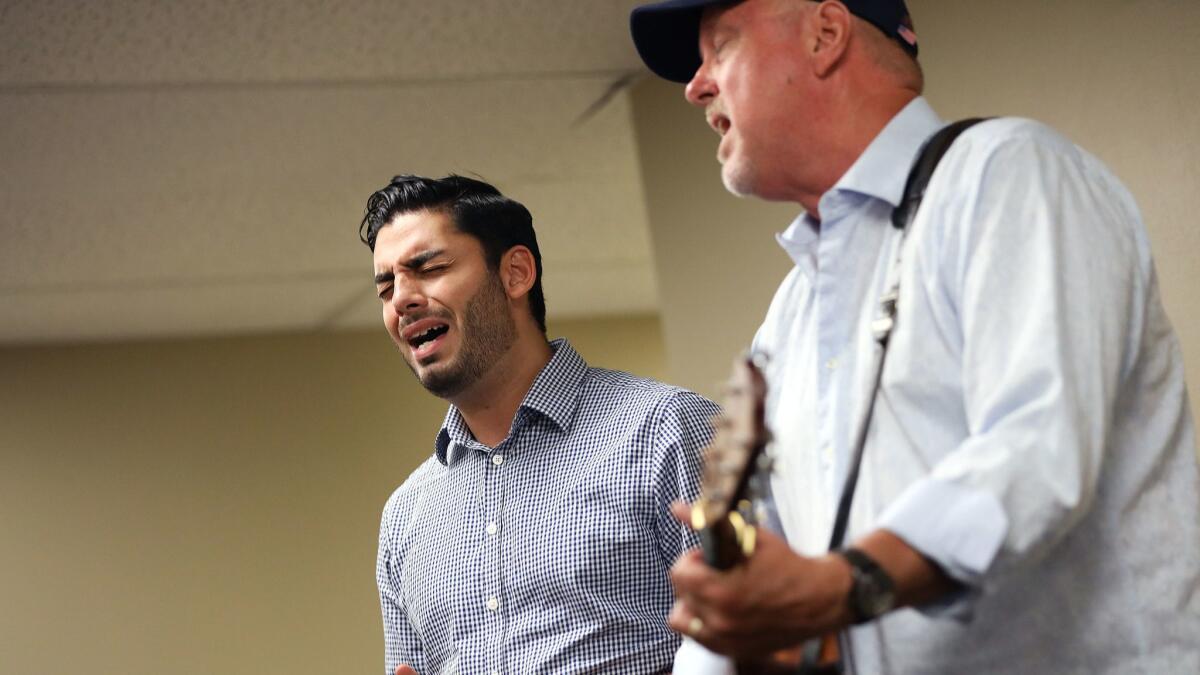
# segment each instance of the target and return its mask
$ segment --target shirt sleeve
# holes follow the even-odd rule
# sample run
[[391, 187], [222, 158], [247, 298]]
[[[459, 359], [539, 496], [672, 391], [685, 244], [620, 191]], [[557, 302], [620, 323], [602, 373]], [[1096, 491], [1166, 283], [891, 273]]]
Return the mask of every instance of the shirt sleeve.
[[710, 420], [721, 411], [716, 404], [694, 393], [680, 390], [668, 398], [658, 413], [654, 431], [655, 449], [650, 489], [655, 503], [655, 528], [663, 561], [668, 568], [684, 552], [698, 545], [697, 535], [677, 520], [670, 512], [671, 503], [678, 501], [693, 502], [698, 496], [702, 453], [712, 436], [713, 432]]
[[[963, 395], [968, 437], [883, 511], [881, 524], [941, 566], [952, 577], [966, 585], [966, 592], [930, 610], [969, 616], [971, 596], [992, 590], [1009, 570], [1033, 564], [1083, 517], [1093, 502], [1121, 382], [1133, 366], [1145, 304], [1143, 297], [1152, 270], [1139, 216], [1130, 196], [1098, 163], [1069, 142], [1036, 123], [1023, 121], [992, 148], [972, 148], [943, 168], [942, 193], [950, 195], [927, 216], [938, 245], [935, 277], [921, 281], [940, 290], [960, 320]], [[977, 184], [966, 185], [962, 176], [977, 176]]]
[[402, 493], [398, 490], [386, 504], [381, 521], [376, 571], [376, 577], [382, 613], [385, 643], [385, 675], [393, 675], [399, 664], [409, 665], [422, 674], [427, 671], [420, 639], [410, 621], [404, 606], [399, 586], [404, 556], [394, 540], [395, 535], [403, 530], [409, 514], [403, 507]]

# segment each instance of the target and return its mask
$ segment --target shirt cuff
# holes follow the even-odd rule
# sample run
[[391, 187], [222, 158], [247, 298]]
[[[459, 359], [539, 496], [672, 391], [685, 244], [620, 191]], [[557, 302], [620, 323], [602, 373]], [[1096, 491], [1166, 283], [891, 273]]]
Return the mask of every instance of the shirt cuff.
[[980, 592], [984, 576], [997, 554], [1008, 530], [1008, 518], [999, 500], [990, 493], [937, 479], [927, 478], [910, 486], [881, 515], [879, 524], [938, 565], [949, 576], [963, 585], [962, 589], [934, 603], [916, 609], [930, 616], [947, 616], [963, 620], [970, 619], [974, 602]]

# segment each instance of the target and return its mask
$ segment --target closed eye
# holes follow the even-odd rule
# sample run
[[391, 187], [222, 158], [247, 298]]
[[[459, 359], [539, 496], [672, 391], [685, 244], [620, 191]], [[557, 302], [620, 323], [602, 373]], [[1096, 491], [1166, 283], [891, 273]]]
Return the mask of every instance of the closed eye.
[[714, 58], [720, 56], [723, 51], [734, 41], [735, 35], [731, 30], [718, 30], [711, 41]]

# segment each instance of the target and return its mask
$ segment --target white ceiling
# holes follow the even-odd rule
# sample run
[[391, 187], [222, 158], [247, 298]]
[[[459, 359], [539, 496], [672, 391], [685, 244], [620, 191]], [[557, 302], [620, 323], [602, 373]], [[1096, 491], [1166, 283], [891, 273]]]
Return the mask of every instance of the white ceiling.
[[654, 311], [658, 302], [628, 102], [623, 94], [584, 122], [578, 119], [618, 78], [641, 67], [627, 36], [627, 12], [638, 0], [230, 0], [85, 2], [58, 0], [4, 1], [0, 11], [0, 344], [350, 328], [378, 324], [368, 251], [356, 237], [366, 197], [396, 173], [480, 175], [531, 208], [545, 259], [545, 282], [551, 317]]

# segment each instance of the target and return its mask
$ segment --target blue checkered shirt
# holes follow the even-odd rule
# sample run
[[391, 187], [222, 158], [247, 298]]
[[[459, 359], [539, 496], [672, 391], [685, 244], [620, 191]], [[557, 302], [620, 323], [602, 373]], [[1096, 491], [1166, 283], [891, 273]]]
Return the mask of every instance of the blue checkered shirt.
[[701, 450], [711, 435], [709, 419], [719, 411], [715, 404], [693, 393], [621, 372], [588, 367], [566, 340], [555, 340], [552, 359], [536, 379], [517, 412], [507, 438], [493, 449], [476, 441], [453, 405], [436, 440], [435, 451], [388, 500], [382, 517], [377, 568], [386, 644], [386, 674], [405, 662], [421, 673], [668, 673], [680, 639], [665, 624], [674, 596], [666, 573], [679, 554], [697, 542], [669, 513], [670, 502], [696, 496]]

